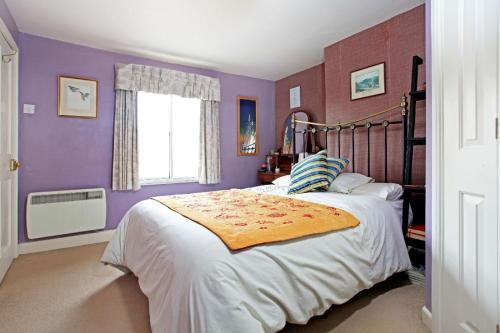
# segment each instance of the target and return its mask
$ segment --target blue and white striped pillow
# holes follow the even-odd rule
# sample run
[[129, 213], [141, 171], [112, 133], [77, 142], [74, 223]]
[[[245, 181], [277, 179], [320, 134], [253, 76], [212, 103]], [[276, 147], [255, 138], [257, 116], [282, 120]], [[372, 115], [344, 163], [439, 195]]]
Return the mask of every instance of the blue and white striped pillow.
[[343, 158], [327, 157], [327, 162], [328, 166], [329, 176], [330, 183], [334, 181], [337, 177], [349, 164], [349, 160]]
[[317, 155], [321, 155], [326, 157], [327, 161], [328, 177], [329, 182], [332, 183], [337, 177], [349, 164], [349, 160], [345, 159], [346, 158], [327, 157], [327, 150], [323, 150], [319, 152], [318, 151]]
[[330, 173], [326, 156], [319, 154], [315, 154], [304, 159], [294, 165], [291, 171], [291, 177], [288, 194], [306, 193], [315, 190], [327, 190], [330, 183], [329, 179]]

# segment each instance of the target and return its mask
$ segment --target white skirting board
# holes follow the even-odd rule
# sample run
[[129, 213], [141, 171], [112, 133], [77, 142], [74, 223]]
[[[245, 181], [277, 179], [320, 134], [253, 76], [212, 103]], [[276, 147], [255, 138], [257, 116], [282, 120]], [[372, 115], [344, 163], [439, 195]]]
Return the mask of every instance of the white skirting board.
[[107, 242], [110, 240], [115, 230], [105, 230], [96, 232], [77, 235], [44, 240], [21, 243], [18, 246], [18, 254], [24, 254], [40, 252], [73, 247], [91, 244]]
[[429, 330], [431, 333], [432, 331], [432, 313], [425, 307], [427, 306], [423, 306], [422, 309], [422, 320], [424, 324]]

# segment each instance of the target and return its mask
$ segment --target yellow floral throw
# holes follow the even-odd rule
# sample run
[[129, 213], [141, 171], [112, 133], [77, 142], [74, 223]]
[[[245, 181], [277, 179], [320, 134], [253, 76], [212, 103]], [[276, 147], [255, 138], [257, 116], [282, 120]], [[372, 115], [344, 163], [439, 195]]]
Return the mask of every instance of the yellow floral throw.
[[360, 222], [348, 212], [336, 208], [281, 196], [257, 193], [246, 190], [231, 189], [227, 190], [192, 194], [163, 196], [152, 198], [178, 213], [204, 226], [215, 234], [232, 250], [238, 250], [256, 245], [293, 239], [311, 235], [341, 230], [358, 226]]

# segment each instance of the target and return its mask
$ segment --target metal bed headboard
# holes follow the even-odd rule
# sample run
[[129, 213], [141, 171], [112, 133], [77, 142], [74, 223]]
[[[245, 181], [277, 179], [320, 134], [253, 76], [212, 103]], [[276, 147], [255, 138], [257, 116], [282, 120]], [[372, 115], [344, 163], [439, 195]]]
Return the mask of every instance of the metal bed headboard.
[[[341, 157], [341, 135], [342, 131], [351, 130], [352, 158], [351, 162], [353, 173], [356, 169], [355, 158], [355, 152], [356, 130], [360, 128], [367, 128], [367, 158], [368, 176], [370, 176], [371, 170], [371, 152], [370, 137], [371, 129], [377, 127], [382, 127], [384, 131], [384, 183], [388, 180], [388, 144], [387, 135], [389, 126], [402, 124], [402, 139], [403, 151], [402, 155], [403, 163], [403, 174], [406, 163], [406, 147], [405, 143], [407, 138], [407, 123], [408, 107], [406, 95], [403, 95], [399, 104], [388, 108], [376, 113], [352, 121], [334, 124], [318, 123], [306, 121], [302, 121], [295, 119], [295, 114], [292, 114], [292, 122], [291, 126], [293, 131], [292, 140], [293, 153], [292, 156], [292, 165], [296, 163], [296, 134], [302, 134], [303, 138], [303, 144], [302, 151], [306, 153], [306, 135], [311, 132], [314, 148], [316, 143], [316, 134], [323, 132], [325, 136], [325, 149], [328, 149], [328, 134], [332, 131], [336, 132], [338, 157]], [[371, 122], [370, 120], [399, 109], [401, 112], [401, 120], [392, 121], [386, 120], [382, 120]], [[297, 123], [307, 124], [312, 128], [307, 128], [301, 131], [295, 131]]]

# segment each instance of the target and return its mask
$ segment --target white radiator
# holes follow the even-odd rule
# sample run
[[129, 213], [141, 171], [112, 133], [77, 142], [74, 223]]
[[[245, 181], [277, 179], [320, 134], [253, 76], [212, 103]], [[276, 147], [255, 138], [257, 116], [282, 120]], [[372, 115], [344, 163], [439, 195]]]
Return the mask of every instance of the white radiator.
[[93, 189], [69, 190], [64, 191], [42, 192], [32, 193], [28, 194], [26, 215], [28, 239], [32, 239], [90, 231], [104, 229], [106, 218], [106, 200], [105, 191], [102, 187]]

